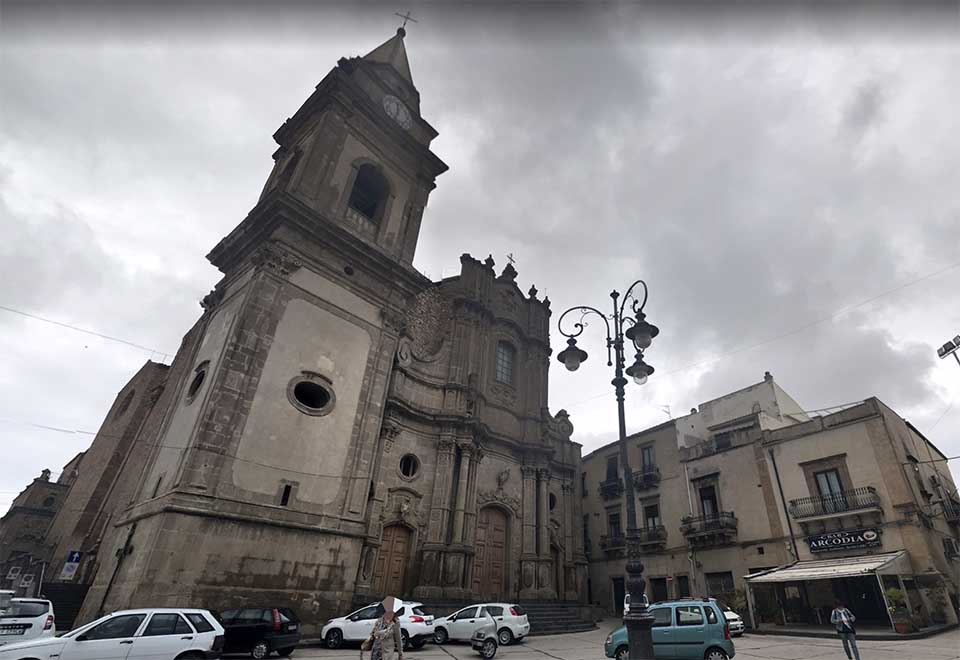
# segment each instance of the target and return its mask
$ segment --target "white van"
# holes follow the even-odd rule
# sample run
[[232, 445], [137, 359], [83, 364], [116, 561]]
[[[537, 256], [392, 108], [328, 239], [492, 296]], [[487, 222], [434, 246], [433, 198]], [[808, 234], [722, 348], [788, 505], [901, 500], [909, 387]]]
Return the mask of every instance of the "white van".
[[21, 642], [55, 635], [55, 621], [52, 603], [48, 600], [29, 598], [12, 598], [8, 607], [0, 613], [0, 646], [15, 642]]

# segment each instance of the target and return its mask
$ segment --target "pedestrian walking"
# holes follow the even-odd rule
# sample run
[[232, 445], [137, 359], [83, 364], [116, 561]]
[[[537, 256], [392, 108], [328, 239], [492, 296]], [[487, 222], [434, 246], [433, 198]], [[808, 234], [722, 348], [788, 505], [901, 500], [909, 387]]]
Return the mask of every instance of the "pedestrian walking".
[[370, 660], [392, 660], [395, 652], [398, 660], [403, 660], [403, 646], [400, 622], [396, 619], [396, 611], [400, 609], [401, 603], [397, 598], [387, 596], [381, 604], [383, 613], [376, 621], [368, 637], [361, 646], [361, 660], [363, 660], [363, 651], [370, 651], [371, 655]]
[[854, 625], [856, 618], [852, 612], [844, 606], [840, 600], [836, 600], [834, 609], [831, 614], [831, 621], [836, 627], [838, 633], [841, 638], [846, 655], [849, 660], [860, 660], [860, 656], [856, 643], [856, 633]]

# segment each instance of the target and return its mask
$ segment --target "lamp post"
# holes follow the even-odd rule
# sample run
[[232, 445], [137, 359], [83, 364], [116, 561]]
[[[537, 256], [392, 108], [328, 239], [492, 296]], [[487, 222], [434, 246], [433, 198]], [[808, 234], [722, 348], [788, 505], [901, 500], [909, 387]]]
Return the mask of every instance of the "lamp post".
[[952, 354], [956, 359], [958, 364], [960, 364], [960, 335], [957, 335], [953, 340], [949, 340], [937, 350], [938, 355], [942, 360]]
[[[607, 366], [614, 366], [615, 376], [613, 380], [618, 409], [620, 461], [624, 475], [624, 490], [627, 503], [626, 572], [625, 586], [630, 598], [629, 612], [624, 614], [624, 623], [627, 628], [630, 660], [654, 660], [651, 626], [654, 619], [647, 609], [644, 597], [645, 583], [643, 577], [633, 477], [629, 462], [626, 432], [624, 404], [626, 376], [630, 376], [639, 385], [644, 384], [655, 369], [643, 361], [644, 353], [659, 332], [658, 328], [647, 322], [643, 310], [647, 300], [647, 284], [640, 279], [629, 287], [621, 302], [619, 293], [615, 290], [610, 293], [614, 312], [610, 317], [591, 306], [575, 306], [565, 311], [558, 320], [558, 329], [567, 339], [568, 346], [556, 356], [569, 371], [576, 371], [587, 358], [587, 353], [578, 347], [576, 338], [586, 329], [582, 319], [592, 314], [599, 316], [605, 322], [608, 358]], [[563, 319], [572, 312], [578, 312], [582, 315], [573, 326], [572, 332], [564, 332]], [[636, 351], [632, 365], [625, 367], [625, 337]], [[641, 284], [643, 292], [642, 301], [633, 295], [634, 288]]]

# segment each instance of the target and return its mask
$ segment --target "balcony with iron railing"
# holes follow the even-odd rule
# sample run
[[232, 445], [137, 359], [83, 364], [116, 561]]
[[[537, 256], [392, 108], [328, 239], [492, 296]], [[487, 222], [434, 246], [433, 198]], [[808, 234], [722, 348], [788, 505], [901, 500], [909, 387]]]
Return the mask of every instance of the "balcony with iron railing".
[[625, 537], [621, 534], [615, 535], [603, 535], [600, 539], [600, 548], [608, 555], [617, 555], [622, 554], [625, 549]]
[[657, 487], [661, 480], [660, 469], [656, 466], [645, 466], [633, 473], [634, 487], [638, 490], [648, 490]]
[[947, 522], [953, 524], [960, 524], [960, 503], [950, 500], [946, 500], [943, 502], [944, 516]]
[[689, 545], [696, 547], [703, 547], [729, 544], [736, 538], [738, 527], [738, 522], [733, 512], [719, 512], [715, 514], [698, 516], [687, 516], [682, 518], [680, 530], [687, 540]]
[[791, 515], [798, 520], [835, 517], [860, 512], [872, 510], [881, 511], [880, 497], [872, 486], [851, 489], [828, 495], [821, 495], [791, 500], [788, 508]]
[[645, 527], [636, 530], [638, 544], [645, 550], [650, 550], [665, 547], [667, 539], [667, 531], [665, 526], [661, 525]]
[[600, 482], [599, 487], [599, 493], [602, 498], [606, 500], [614, 499], [618, 497], [623, 493], [624, 487], [622, 479], [618, 478], [613, 478]]

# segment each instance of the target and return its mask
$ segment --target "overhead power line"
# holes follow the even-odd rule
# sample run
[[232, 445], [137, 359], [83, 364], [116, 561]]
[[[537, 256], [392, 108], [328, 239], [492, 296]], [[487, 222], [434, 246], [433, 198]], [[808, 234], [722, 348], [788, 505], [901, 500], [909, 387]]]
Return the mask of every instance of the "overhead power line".
[[0, 310], [19, 315], [29, 318], [97, 337], [106, 340], [124, 344], [157, 355], [168, 358], [172, 353], [152, 348], [126, 340], [83, 328], [67, 323], [46, 318], [6, 306], [0, 304]]
[[[705, 359], [666, 372], [661, 376], [671, 376], [693, 368], [716, 362], [731, 355], [751, 350], [772, 343], [799, 333], [810, 328], [832, 320], [846, 313], [869, 304], [881, 298], [960, 267], [959, 261], [935, 271], [908, 281], [851, 305], [846, 306], [820, 318], [787, 331], [749, 345], [741, 346]], [[609, 394], [607, 391], [589, 397], [569, 405], [568, 407], [572, 408]]]

